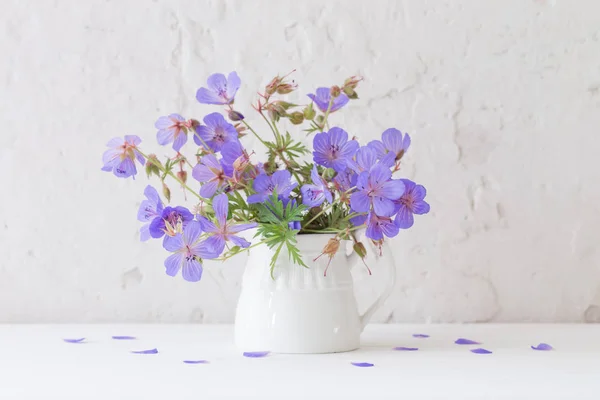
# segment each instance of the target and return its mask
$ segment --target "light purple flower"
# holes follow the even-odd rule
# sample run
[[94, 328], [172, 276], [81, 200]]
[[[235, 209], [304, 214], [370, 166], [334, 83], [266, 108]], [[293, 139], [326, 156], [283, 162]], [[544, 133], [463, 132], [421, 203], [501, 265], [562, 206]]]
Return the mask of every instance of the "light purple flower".
[[229, 204], [227, 194], [220, 194], [215, 197], [212, 204], [216, 219], [216, 225], [205, 218], [200, 219], [204, 230], [210, 235], [205, 242], [216, 255], [215, 257], [221, 254], [225, 247], [226, 242], [230, 241], [243, 248], [250, 246], [250, 242], [235, 234], [245, 230], [257, 227], [257, 222], [249, 223], [236, 224], [227, 220]]
[[416, 338], [429, 338], [430, 336], [431, 335], [423, 334], [413, 334], [412, 336]]
[[368, 212], [372, 204], [375, 215], [382, 216], [392, 216], [396, 208], [393, 201], [399, 199], [403, 194], [405, 189], [404, 184], [401, 180], [395, 180], [391, 179], [392, 174], [390, 170], [382, 164], [378, 164], [369, 171], [362, 172], [358, 177], [356, 186], [358, 190], [351, 195], [351, 207], [354, 212]]
[[394, 237], [399, 233], [399, 229], [394, 223], [390, 217], [376, 215], [372, 210], [368, 215], [366, 219], [367, 225], [366, 232], [366, 236], [373, 240], [380, 240], [384, 238], [384, 234], [387, 237]]
[[302, 199], [302, 203], [310, 207], [316, 207], [322, 204], [326, 200], [331, 204], [333, 201], [332, 195], [330, 191], [327, 186], [327, 183], [319, 175], [315, 164], [311, 172], [311, 178], [314, 184], [306, 184], [301, 187]]
[[298, 184], [297, 182], [291, 182], [291, 173], [287, 170], [279, 170], [270, 175], [262, 173], [256, 177], [253, 183], [253, 188], [257, 193], [249, 196], [247, 200], [248, 204], [261, 203], [267, 200], [273, 193], [275, 191], [280, 199], [283, 199], [289, 197], [290, 193]]
[[222, 163], [218, 161], [214, 154], [208, 154], [203, 156], [199, 163], [192, 169], [192, 176], [197, 180], [203, 184], [199, 192], [202, 197], [206, 198], [210, 198], [215, 194], [217, 190], [222, 189], [228, 183], [228, 177], [225, 171]]
[[190, 364], [209, 364], [209, 361], [205, 360], [183, 360], [183, 363]]
[[173, 149], [179, 152], [182, 147], [187, 141], [187, 128], [185, 119], [180, 114], [171, 114], [167, 116], [160, 116], [156, 122], [154, 127], [158, 129], [157, 136], [157, 140], [160, 145], [165, 145], [172, 142], [173, 144]]
[[198, 125], [196, 128], [197, 135], [194, 135], [194, 140], [197, 145], [202, 146], [205, 144], [211, 148], [214, 152], [219, 152], [225, 143], [228, 143], [234, 141], [238, 141], [238, 133], [234, 126], [227, 122], [221, 114], [217, 113], [211, 113], [203, 118], [204, 124], [206, 125]]
[[161, 217], [163, 210], [163, 204], [157, 191], [152, 186], [148, 185], [144, 190], [144, 194], [147, 200], [143, 200], [138, 211], [138, 220], [142, 222], [147, 222], [140, 229], [140, 241], [146, 241], [151, 237], [150, 230], [150, 225], [153, 220]]
[[134, 340], [137, 338], [133, 336], [112, 336], [112, 339], [117, 340]]
[[[331, 98], [330, 89], [325, 87], [320, 88], [316, 89], [316, 94], [309, 94], [307, 95], [317, 106], [322, 112], [326, 112], [329, 106], [329, 103]], [[329, 113], [336, 111], [348, 103], [349, 99], [345, 94], [341, 93], [339, 96], [334, 99]]]
[[323, 132], [316, 134], [313, 140], [313, 159], [318, 164], [335, 170], [339, 172], [345, 170], [349, 163], [349, 161], [359, 148], [359, 144], [354, 140], [349, 141], [347, 132], [338, 127], [334, 127], [327, 132]]
[[175, 207], [167, 207], [163, 209], [160, 218], [154, 218], [150, 224], [149, 229], [150, 236], [154, 238], [160, 238], [164, 236], [167, 231], [170, 234], [175, 234], [175, 230], [181, 223], [181, 228], [185, 228], [189, 222], [193, 220], [194, 216], [187, 208], [180, 206]]
[[407, 179], [401, 179], [405, 186], [405, 190], [402, 196], [395, 201], [396, 209], [398, 210], [395, 220], [396, 225], [401, 229], [409, 229], [414, 223], [413, 213], [419, 215], [428, 213], [430, 211], [430, 207], [428, 203], [424, 201], [426, 194], [426, 190], [422, 185], [418, 185]]
[[223, 105], [232, 103], [238, 90], [241, 85], [241, 81], [236, 72], [230, 72], [227, 78], [222, 74], [218, 73], [209, 76], [207, 80], [208, 89], [203, 87], [197, 90], [196, 97], [197, 101], [203, 104], [208, 104]]
[[222, 164], [226, 175], [232, 177], [236, 181], [246, 181], [255, 178], [259, 173], [257, 167], [250, 163], [250, 156], [238, 141], [234, 141], [224, 144], [221, 150], [222, 160]]
[[[358, 149], [354, 157], [348, 161], [348, 166], [357, 173], [360, 173], [366, 171], [370, 171], [377, 163], [378, 159], [377, 152], [371, 148], [367, 146], [363, 146]], [[391, 166], [385, 164], [388, 168]]]
[[137, 150], [137, 146], [141, 143], [141, 139], [135, 135], [125, 135], [124, 139], [118, 138], [119, 137], [111, 139], [107, 144], [108, 149], [103, 154], [103, 161], [104, 165], [101, 170], [109, 172], [112, 171], [115, 176], [125, 178], [137, 175], [137, 170], [134, 161], [136, 158], [141, 165], [145, 165], [145, 159], [141, 153]]
[[202, 270], [201, 258], [214, 258], [218, 257], [207, 242], [199, 240], [202, 232], [201, 224], [196, 221], [190, 221], [184, 229], [183, 233], [179, 233], [174, 236], [169, 236], [165, 238], [163, 245], [166, 250], [173, 253], [165, 261], [166, 273], [170, 276], [175, 276], [181, 270], [183, 279], [192, 282], [196, 282], [200, 280], [202, 275]]
[[391, 158], [392, 164], [403, 156], [411, 145], [411, 137], [407, 134], [403, 134], [398, 129], [390, 128], [383, 132], [382, 137], [382, 141], [375, 140], [370, 142], [368, 146], [377, 152], [379, 158], [382, 159], [389, 153], [393, 153]]
[[348, 168], [343, 171], [337, 173], [333, 180], [335, 187], [341, 192], [347, 192], [351, 189], [355, 187], [358, 175], [352, 169]]

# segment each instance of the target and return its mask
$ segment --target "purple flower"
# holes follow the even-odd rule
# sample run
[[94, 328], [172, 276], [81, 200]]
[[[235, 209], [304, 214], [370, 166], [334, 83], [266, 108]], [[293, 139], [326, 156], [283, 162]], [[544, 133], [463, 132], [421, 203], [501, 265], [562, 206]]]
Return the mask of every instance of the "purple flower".
[[141, 143], [141, 139], [135, 135], [125, 135], [124, 139], [118, 138], [119, 137], [111, 139], [106, 145], [110, 148], [103, 153], [103, 161], [104, 165], [102, 168], [103, 171], [113, 172], [115, 176], [123, 178], [137, 175], [137, 170], [134, 161], [136, 158], [140, 164], [145, 165], [145, 159], [141, 153], [137, 150], [137, 146]]
[[478, 345], [482, 343], [469, 339], [463, 338], [459, 338], [453, 343], [460, 345]]
[[150, 228], [150, 224], [155, 218], [159, 218], [162, 214], [163, 210], [163, 204], [157, 191], [152, 186], [148, 185], [144, 190], [144, 194], [147, 199], [143, 200], [138, 211], [138, 220], [147, 223], [140, 228], [140, 241], [147, 241], [151, 236], [149, 228]]
[[[360, 173], [366, 171], [370, 171], [377, 163], [378, 158], [375, 150], [367, 146], [363, 146], [358, 149], [354, 158], [349, 160], [348, 166], [357, 173]], [[384, 163], [389, 169], [390, 166]]]
[[399, 233], [399, 229], [394, 223], [390, 217], [376, 215], [374, 212], [370, 212], [367, 217], [367, 223], [366, 236], [373, 240], [380, 240], [384, 238], [384, 235], [391, 238], [395, 236]]
[[258, 223], [235, 224], [227, 220], [228, 210], [229, 206], [227, 194], [220, 194], [214, 198], [212, 204], [216, 219], [216, 225], [204, 218], [200, 220], [204, 229], [211, 236], [205, 241], [210, 248], [217, 256], [221, 254], [225, 247], [226, 242], [230, 241], [243, 248], [250, 246], [250, 242], [235, 234], [245, 230], [255, 228]]
[[[329, 106], [329, 103], [331, 98], [330, 89], [325, 87], [321, 87], [316, 90], [316, 94], [309, 94], [307, 95], [317, 106], [322, 112], [326, 112]], [[331, 113], [336, 111], [348, 103], [349, 99], [346, 95], [342, 93], [338, 97], [334, 98], [330, 111]]]
[[160, 217], [154, 218], [150, 224], [149, 229], [150, 236], [154, 238], [160, 238], [164, 236], [165, 232], [167, 232], [171, 235], [175, 234], [179, 224], [183, 230], [191, 220], [194, 218], [191, 212], [186, 208], [181, 206], [176, 207], [167, 207], [163, 209]]
[[236, 72], [231, 72], [226, 79], [223, 74], [217, 73], [209, 76], [207, 80], [208, 89], [203, 87], [197, 90], [196, 97], [197, 101], [203, 104], [208, 104], [223, 105], [232, 103], [238, 90], [241, 85], [241, 81]]
[[157, 135], [157, 140], [160, 145], [164, 145], [173, 142], [173, 149], [179, 152], [182, 147], [187, 141], [187, 129], [185, 120], [180, 114], [171, 114], [168, 116], [162, 116], [155, 122], [155, 126], [158, 130]]
[[348, 141], [348, 134], [340, 128], [335, 127], [326, 132], [322, 132], [315, 135], [313, 142], [314, 151], [313, 156], [314, 161], [318, 164], [335, 170], [339, 172], [345, 170], [349, 161], [359, 148], [358, 142], [352, 140]]
[[353, 211], [360, 212], [369, 212], [372, 204], [375, 215], [382, 216], [392, 216], [396, 208], [393, 201], [401, 197], [405, 190], [404, 183], [400, 180], [391, 180], [392, 172], [382, 164], [378, 164], [369, 171], [362, 172], [358, 177], [356, 186], [358, 190], [351, 195], [351, 207]]
[[492, 354], [492, 351], [486, 350], [488, 349], [480, 348], [475, 348], [477, 349], [473, 349], [469, 350], [473, 353], [478, 354]]
[[352, 169], [348, 168], [343, 171], [337, 173], [333, 180], [335, 186], [340, 192], [344, 193], [349, 191], [356, 186], [356, 182], [358, 176]]
[[218, 161], [214, 154], [209, 154], [204, 156], [203, 156], [199, 163], [192, 169], [192, 176], [197, 180], [203, 184], [199, 192], [202, 197], [211, 198], [217, 190], [222, 188], [228, 183], [228, 177], [225, 171], [222, 163]]
[[363, 362], [351, 362], [351, 364], [357, 367], [373, 367], [374, 365], [373, 363]]
[[165, 238], [163, 246], [166, 250], [173, 253], [166, 259], [164, 263], [167, 275], [174, 277], [181, 270], [182, 276], [186, 281], [195, 282], [200, 281], [202, 274], [202, 269], [201, 258], [215, 258], [218, 256], [206, 241], [199, 241], [202, 232], [201, 225], [198, 221], [192, 221], [187, 224], [182, 233], [178, 233], [174, 236]]
[[413, 214], [419, 215], [428, 213], [430, 211], [430, 207], [428, 203], [424, 201], [426, 194], [426, 189], [421, 185], [416, 185], [414, 182], [407, 179], [400, 179], [404, 183], [405, 189], [404, 193], [400, 198], [395, 201], [398, 211], [395, 220], [396, 225], [401, 229], [408, 229], [413, 225], [414, 221]]
[[218, 113], [211, 113], [203, 118], [205, 125], [200, 125], [196, 127], [197, 135], [194, 135], [194, 140], [197, 145], [202, 146], [206, 145], [215, 152], [219, 152], [225, 143], [228, 143], [234, 141], [238, 141], [238, 133], [234, 126], [228, 123], [222, 115]]
[[253, 188], [257, 193], [249, 196], [247, 200], [248, 204], [259, 203], [266, 201], [269, 197], [275, 191], [280, 199], [283, 199], [289, 197], [290, 193], [298, 184], [297, 182], [291, 182], [291, 173], [287, 170], [280, 170], [275, 172], [270, 176], [263, 173], [256, 177], [253, 183]]
[[541, 343], [536, 346], [532, 346], [530, 347], [534, 350], [543, 351], [548, 351], [553, 350], [553, 347], [550, 345], [545, 343]]
[[131, 351], [131, 353], [136, 354], [158, 354], [158, 350], [155, 348], [151, 349], [145, 350], [134, 351]]
[[310, 207], [315, 207], [320, 205], [326, 200], [330, 203], [334, 202], [333, 201], [332, 195], [327, 186], [327, 184], [319, 175], [317, 169], [314, 164], [311, 173], [311, 177], [314, 184], [306, 184], [301, 187], [302, 199], [302, 203]]
[[252, 179], [258, 175], [258, 169], [250, 163], [250, 156], [238, 141], [232, 141], [224, 145], [221, 150], [222, 162], [226, 175], [232, 177], [237, 181], [244, 181]]
[[370, 142], [368, 146], [377, 152], [380, 159], [383, 159], [388, 153], [392, 153], [392, 164], [401, 158], [408, 149], [411, 143], [411, 137], [407, 134], [403, 134], [398, 130], [394, 128], [389, 128], [382, 133], [382, 141], [375, 140]]
[[79, 343], [83, 343], [85, 339], [86, 338], [79, 338], [73, 339], [69, 338], [66, 338], [62, 340], [67, 343], [75, 343], [73, 344]]

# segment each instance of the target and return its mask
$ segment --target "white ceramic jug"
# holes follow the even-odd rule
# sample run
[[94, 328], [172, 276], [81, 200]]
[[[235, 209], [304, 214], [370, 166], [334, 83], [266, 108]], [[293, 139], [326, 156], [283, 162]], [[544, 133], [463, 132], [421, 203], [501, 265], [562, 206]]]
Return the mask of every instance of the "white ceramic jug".
[[[243, 351], [270, 351], [280, 353], [325, 353], [349, 351], [359, 348], [361, 333], [370, 318], [389, 296], [395, 283], [395, 267], [390, 249], [384, 244], [383, 255], [371, 266], [376, 277], [384, 269], [388, 269], [389, 276], [384, 292], [363, 314], [359, 314], [354, 294], [351, 267], [362, 260], [354, 253], [346, 257], [343, 240], [339, 250], [332, 260], [325, 277], [324, 272], [330, 258], [326, 254], [315, 261], [333, 234], [305, 234], [297, 236], [299, 249], [308, 268], [297, 265], [288, 260], [285, 248], [281, 252], [274, 271], [274, 280], [270, 275], [269, 263], [273, 252], [265, 244], [251, 249], [243, 278], [242, 289], [237, 308], [235, 326], [235, 343]], [[368, 249], [372, 254], [375, 249]]]

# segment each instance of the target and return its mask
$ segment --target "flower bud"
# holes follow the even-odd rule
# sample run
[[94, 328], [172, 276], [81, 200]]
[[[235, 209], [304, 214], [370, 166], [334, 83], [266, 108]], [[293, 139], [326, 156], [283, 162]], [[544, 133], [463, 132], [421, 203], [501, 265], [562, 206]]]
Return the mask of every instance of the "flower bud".
[[358, 99], [358, 95], [357, 94], [353, 88], [347, 86], [343, 88], [343, 92], [351, 99]]
[[292, 124], [297, 125], [301, 124], [304, 120], [304, 114], [301, 112], [298, 111], [294, 112], [289, 115], [289, 119]]
[[359, 257], [363, 258], [366, 256], [367, 252], [367, 251], [363, 243], [361, 242], [356, 242], [353, 246], [353, 248], [356, 253]]
[[340, 240], [336, 238], [331, 238], [323, 249], [322, 253], [328, 255], [329, 257], [333, 257], [337, 252], [340, 246]]
[[331, 168], [327, 168], [324, 173], [323, 176], [323, 178], [327, 181], [328, 181], [332, 180], [335, 175], [336, 171], [335, 170]]
[[228, 113], [228, 116], [231, 121], [240, 121], [244, 119], [244, 115], [239, 112], [232, 110], [231, 109]]
[[304, 117], [307, 120], [312, 120], [315, 116], [316, 115], [315, 111], [313, 107], [313, 103], [312, 102], [306, 107], [305, 107], [303, 111]]
[[335, 85], [330, 88], [330, 93], [333, 98], [337, 98], [341, 93], [341, 90], [339, 86], [338, 86]]
[[182, 182], [180, 183], [185, 184], [187, 180], [187, 171], [181, 170], [177, 172], [177, 178]]
[[171, 193], [170, 190], [167, 185], [163, 182], [162, 189], [163, 194], [167, 201], [168, 202], [170, 202], [171, 197]]
[[282, 80], [282, 78], [278, 76], [274, 77], [265, 88], [265, 91], [267, 95], [271, 95], [275, 93]]

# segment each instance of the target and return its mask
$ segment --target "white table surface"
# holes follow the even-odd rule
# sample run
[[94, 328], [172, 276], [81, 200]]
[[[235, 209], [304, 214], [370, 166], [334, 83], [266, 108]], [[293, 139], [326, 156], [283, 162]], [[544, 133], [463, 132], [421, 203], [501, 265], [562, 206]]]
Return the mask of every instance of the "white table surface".
[[[264, 358], [252, 359], [243, 357], [232, 344], [232, 325], [0, 325], [0, 399], [165, 399], [259, 398], [264, 399], [490, 399], [600, 399], [600, 325], [475, 325], [370, 325], [363, 334], [363, 348], [353, 352], [322, 355], [294, 355], [272, 354]], [[481, 346], [458, 346], [453, 341], [460, 337], [481, 341]], [[556, 350], [548, 352], [534, 351], [529, 347], [540, 342], [550, 343]], [[473, 354], [468, 349], [482, 346], [494, 352], [488, 355]], [[151, 355], [133, 354], [129, 351], [156, 348], [160, 353]], [[62, 338], [86, 337], [85, 344], [64, 343]], [[390, 350], [395, 346], [419, 347], [416, 352], [402, 352]], [[111, 340], [111, 335], [130, 335], [138, 337], [132, 341]], [[211, 363], [193, 365], [182, 363], [186, 359], [206, 359]], [[356, 368], [350, 362], [369, 362], [376, 365], [371, 368]], [[430, 334], [428, 339], [412, 338], [413, 333]]]

